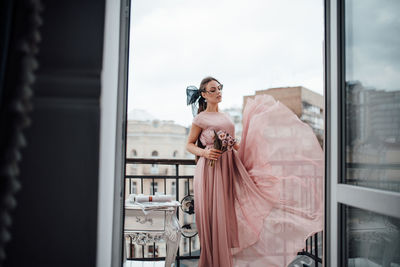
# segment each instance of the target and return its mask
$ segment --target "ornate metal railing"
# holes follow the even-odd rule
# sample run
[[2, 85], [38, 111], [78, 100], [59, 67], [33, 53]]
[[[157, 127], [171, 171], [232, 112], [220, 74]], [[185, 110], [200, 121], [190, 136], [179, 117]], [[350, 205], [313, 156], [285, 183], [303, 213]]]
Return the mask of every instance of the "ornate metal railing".
[[[191, 180], [193, 183], [193, 175], [180, 175], [180, 166], [195, 166], [195, 161], [191, 159], [170, 159], [148, 158], [126, 158], [127, 173], [129, 173], [128, 166], [133, 164], [138, 165], [142, 164], [155, 166], [164, 165], [175, 166], [173, 175], [155, 173], [151, 174], [151, 169], [145, 171], [150, 174], [126, 174], [125, 179], [127, 186], [124, 194], [139, 193], [145, 193], [144, 185], [145, 181], [150, 181], [149, 193], [161, 192], [155, 182], [163, 180], [163, 189], [161, 193], [168, 194], [167, 189], [167, 180], [175, 181], [175, 192], [176, 200], [182, 203], [193, 202], [193, 194], [191, 194]], [[322, 232], [315, 234], [306, 240], [306, 245], [304, 250], [297, 254], [309, 257], [311, 263], [309, 264], [303, 262], [303, 266], [319, 266], [319, 263], [322, 263]], [[188, 245], [187, 253], [182, 253], [181, 245], [178, 250], [176, 260], [176, 266], [180, 266], [180, 264], [187, 260], [195, 260], [199, 258], [199, 249], [193, 250], [192, 243], [193, 239], [198, 239], [197, 232], [183, 231], [182, 236], [183, 243]], [[146, 256], [144, 246], [142, 245], [140, 256], [135, 254], [132, 248], [136, 245], [130, 239], [127, 256], [127, 260], [146, 261], [160, 261], [165, 260], [165, 256], [159, 256], [157, 249], [156, 244], [151, 245]], [[182, 209], [177, 213], [178, 221], [181, 214], [185, 214], [193, 215], [194, 209]], [[180, 190], [180, 181], [185, 181], [185, 186], [188, 186], [184, 190]], [[132, 186], [132, 181], [140, 181], [140, 189], [136, 184], [136, 188]], [[193, 229], [193, 225], [183, 225], [182, 229]]]

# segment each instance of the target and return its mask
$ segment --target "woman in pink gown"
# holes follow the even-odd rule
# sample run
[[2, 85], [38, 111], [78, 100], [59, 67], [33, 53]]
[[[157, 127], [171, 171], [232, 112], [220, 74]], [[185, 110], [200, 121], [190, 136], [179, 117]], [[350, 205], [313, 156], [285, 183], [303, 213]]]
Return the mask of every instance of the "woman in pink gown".
[[[198, 157], [194, 178], [195, 211], [201, 249], [199, 267], [261, 266], [276, 267], [287, 266], [305, 246], [305, 241], [310, 235], [323, 230], [323, 152], [312, 130], [284, 105], [267, 95], [262, 95], [249, 99], [243, 112], [243, 130], [240, 144], [236, 144], [223, 152], [214, 148], [214, 131], [225, 130], [230, 136], [235, 136], [234, 125], [229, 116], [218, 109], [218, 104], [222, 99], [222, 86], [215, 78], [207, 77], [201, 82], [199, 90], [187, 88], [189, 104], [199, 103], [198, 113], [194, 118], [188, 139], [187, 150]], [[208, 163], [214, 161], [213, 166]]]

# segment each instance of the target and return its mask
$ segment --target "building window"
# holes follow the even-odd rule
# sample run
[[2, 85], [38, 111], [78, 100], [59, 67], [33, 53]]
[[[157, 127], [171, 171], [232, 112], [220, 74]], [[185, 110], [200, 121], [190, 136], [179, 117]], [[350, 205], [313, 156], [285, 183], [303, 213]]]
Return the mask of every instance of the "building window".
[[174, 180], [171, 184], [171, 194], [174, 195], [176, 194], [176, 183]]
[[158, 174], [158, 164], [152, 164], [151, 169], [151, 174]]
[[[158, 164], [152, 164], [151, 167], [151, 174], [158, 174], [159, 169], [158, 168]], [[151, 155], [153, 158], [158, 157], [158, 151], [154, 150]]]
[[302, 101], [303, 110], [303, 114], [304, 112], [313, 114], [313, 115], [322, 113], [322, 109], [319, 107], [313, 105], [305, 101]]
[[131, 181], [131, 188], [130, 193], [133, 194], [137, 194], [137, 182], [135, 181]]
[[176, 149], [173, 153], [173, 156], [174, 158], [178, 156], [178, 151]]
[[153, 183], [152, 181], [150, 189], [150, 194], [153, 195], [157, 192], [158, 192], [158, 183], [156, 182]]
[[[132, 174], [137, 174], [138, 170], [138, 164], [131, 164], [131, 170]], [[134, 148], [133, 150], [132, 148], [130, 157], [134, 158], [137, 157], [137, 152]]]

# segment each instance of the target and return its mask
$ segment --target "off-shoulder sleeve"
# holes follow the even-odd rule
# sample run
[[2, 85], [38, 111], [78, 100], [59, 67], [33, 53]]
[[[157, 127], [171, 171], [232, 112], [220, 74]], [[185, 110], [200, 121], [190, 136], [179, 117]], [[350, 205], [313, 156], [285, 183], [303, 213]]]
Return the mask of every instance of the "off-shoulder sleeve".
[[201, 112], [200, 114], [197, 114], [193, 119], [192, 123], [200, 127], [200, 128], [205, 129], [205, 125], [203, 116], [201, 116]]

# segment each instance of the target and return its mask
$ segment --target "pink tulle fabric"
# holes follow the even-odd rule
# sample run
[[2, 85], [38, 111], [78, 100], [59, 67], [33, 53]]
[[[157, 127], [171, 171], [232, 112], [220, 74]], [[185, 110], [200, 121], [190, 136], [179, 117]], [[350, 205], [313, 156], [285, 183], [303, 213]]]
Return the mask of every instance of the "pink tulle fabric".
[[[305, 245], [305, 241], [310, 235], [323, 230], [323, 152], [311, 128], [285, 106], [268, 95], [259, 95], [253, 99], [249, 99], [243, 113], [243, 129], [239, 151], [232, 150], [224, 152], [213, 167], [209, 166], [208, 159], [201, 157], [197, 163], [194, 178], [195, 212], [201, 247], [199, 266], [261, 266], [280, 267], [288, 265]], [[207, 147], [213, 147], [213, 130], [225, 130], [234, 137], [234, 125], [228, 115], [220, 112], [201, 112], [192, 122], [203, 129], [200, 140]]]

